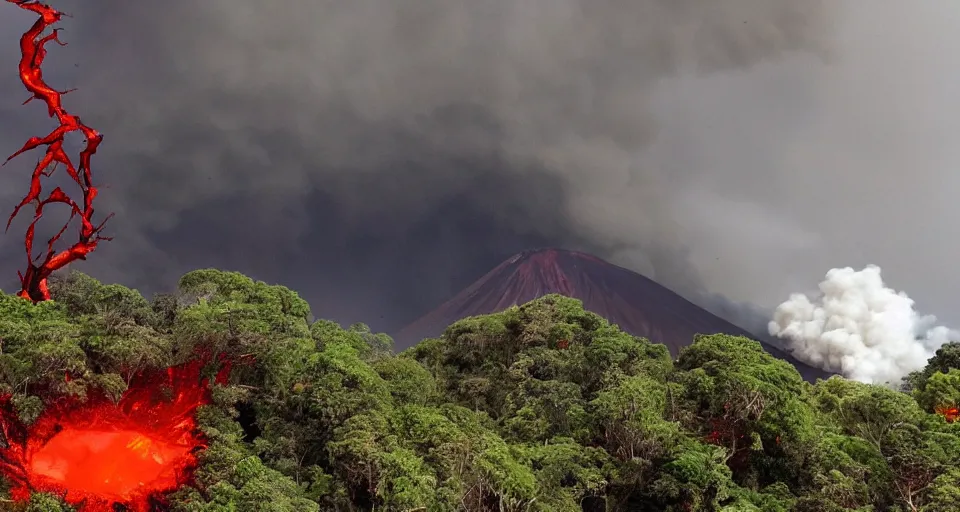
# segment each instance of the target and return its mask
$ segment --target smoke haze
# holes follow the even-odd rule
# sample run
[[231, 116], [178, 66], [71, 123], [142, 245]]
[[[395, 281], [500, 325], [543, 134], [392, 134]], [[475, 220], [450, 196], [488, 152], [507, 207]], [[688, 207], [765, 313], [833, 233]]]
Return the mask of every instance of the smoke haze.
[[[186, 270], [209, 266], [236, 270], [301, 291], [319, 316], [386, 329], [401, 325], [440, 302], [515, 251], [547, 245], [583, 250], [632, 268], [750, 327], [776, 302], [833, 266], [876, 262], [945, 317], [960, 278], [947, 273], [958, 250], [950, 205], [959, 180], [952, 167], [960, 155], [956, 93], [960, 76], [946, 65], [960, 49], [960, 12], [945, 0], [906, 5], [896, 1], [690, 0], [490, 0], [380, 0], [263, 2], [251, 0], [124, 2], [62, 0], [54, 5], [76, 16], [63, 22], [70, 47], [50, 49], [44, 75], [56, 87], [80, 89], [65, 97], [65, 106], [106, 135], [95, 165], [101, 212], [116, 211], [106, 233], [115, 237], [78, 269], [149, 292], [167, 288]], [[49, 126], [40, 105], [19, 106], [22, 89], [16, 80], [17, 38], [34, 20], [11, 5], [0, 8], [0, 149], [8, 154]], [[0, 200], [11, 207], [26, 188], [31, 155], [7, 165], [0, 179]], [[8, 275], [22, 267], [22, 218], [0, 242]]]

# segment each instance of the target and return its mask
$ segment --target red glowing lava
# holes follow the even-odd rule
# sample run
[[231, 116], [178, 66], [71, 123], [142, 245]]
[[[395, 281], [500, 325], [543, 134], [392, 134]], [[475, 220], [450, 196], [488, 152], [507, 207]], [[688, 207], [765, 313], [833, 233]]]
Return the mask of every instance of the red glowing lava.
[[[201, 378], [202, 360], [163, 371], [138, 376], [117, 404], [100, 395], [92, 396], [84, 403], [74, 400], [65, 400], [49, 405], [39, 419], [30, 426], [24, 426], [16, 417], [8, 397], [0, 410], [0, 426], [9, 447], [0, 449], [0, 472], [14, 484], [13, 496], [19, 500], [27, 500], [31, 493], [41, 491], [63, 495], [68, 503], [79, 507], [82, 512], [113, 512], [115, 503], [123, 504], [130, 512], [147, 512], [162, 502], [162, 494], [187, 482], [196, 463], [196, 452], [206, 446], [203, 437], [197, 430], [194, 416], [197, 407], [210, 402], [210, 391], [207, 381]], [[217, 376], [217, 383], [223, 383], [230, 369], [227, 364]]]
[[108, 431], [80, 430], [72, 428], [65, 428], [34, 454], [30, 461], [29, 473], [53, 482], [61, 483], [65, 487], [117, 501], [127, 500], [145, 488], [163, 487], [176, 479], [177, 462], [185, 460], [190, 454], [190, 447], [155, 440], [151, 437], [132, 430]]
[[937, 407], [935, 412], [940, 415], [943, 416], [948, 423], [952, 423], [956, 421], [960, 420], [960, 407], [953, 405], [942, 405]]
[[[107, 218], [96, 227], [92, 222], [94, 211], [92, 204], [99, 190], [92, 185], [91, 160], [103, 138], [98, 131], [82, 123], [79, 116], [68, 113], [62, 106], [62, 95], [70, 91], [59, 92], [44, 82], [41, 67], [47, 51], [45, 45], [51, 41], [63, 46], [67, 45], [59, 39], [59, 28], [47, 35], [40, 37], [48, 27], [58, 22], [64, 14], [45, 4], [36, 1], [18, 0], [6, 0], [26, 10], [37, 13], [39, 17], [32, 27], [20, 38], [21, 59], [19, 65], [20, 80], [32, 96], [23, 104], [37, 98], [47, 104], [49, 117], [57, 117], [59, 126], [44, 137], [31, 137], [22, 148], [10, 156], [2, 165], [21, 154], [42, 146], [46, 146], [45, 154], [38, 162], [33, 172], [29, 192], [14, 209], [8, 220], [7, 228], [23, 206], [34, 204], [34, 217], [25, 234], [25, 244], [28, 261], [27, 271], [19, 274], [22, 287], [18, 295], [36, 302], [50, 299], [46, 280], [52, 273], [74, 261], [86, 259], [86, 255], [96, 249], [99, 241], [111, 239], [99, 235]], [[71, 210], [70, 217], [59, 232], [48, 240], [46, 253], [33, 258], [33, 246], [35, 227], [43, 213], [43, 207], [52, 203], [66, 204]], [[82, 204], [77, 203], [58, 187], [43, 199], [41, 177], [49, 177], [61, 163], [72, 179], [80, 186], [83, 196]], [[63, 147], [65, 134], [79, 131], [85, 138], [85, 146], [79, 153], [79, 168], [75, 167]], [[66, 230], [72, 220], [78, 215], [81, 221], [79, 240], [65, 250], [55, 252], [53, 246]]]

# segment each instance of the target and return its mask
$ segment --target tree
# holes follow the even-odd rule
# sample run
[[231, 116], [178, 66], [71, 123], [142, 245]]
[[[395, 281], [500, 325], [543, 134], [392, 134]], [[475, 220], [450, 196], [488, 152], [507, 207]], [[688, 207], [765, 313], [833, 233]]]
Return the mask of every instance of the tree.
[[[201, 353], [222, 355], [235, 362], [228, 382], [212, 387], [213, 402], [197, 411], [197, 423], [208, 439], [192, 483], [166, 496], [176, 512], [372, 510], [501, 512], [634, 510], [680, 512], [812, 512], [900, 510], [942, 512], [955, 509], [960, 489], [960, 426], [933, 413], [937, 406], [958, 401], [957, 343], [943, 347], [924, 370], [911, 376], [907, 392], [833, 378], [810, 385], [787, 363], [769, 356], [756, 341], [728, 335], [700, 335], [673, 361], [665, 347], [620, 331], [572, 299], [551, 295], [495, 314], [463, 319], [441, 335], [393, 356], [391, 339], [360, 323], [345, 328], [330, 320], [312, 320], [308, 305], [290, 289], [254, 281], [238, 273], [207, 269], [185, 274], [176, 295], [159, 295], [149, 302], [135, 291], [76, 273], [52, 283], [54, 300], [35, 304], [10, 295], [0, 295], [0, 391], [10, 396], [9, 407], [29, 424], [52, 400], [98, 391], [118, 398], [138, 370], [160, 370]], [[29, 503], [2, 501], [16, 512], [73, 512], [55, 494], [36, 494]]]

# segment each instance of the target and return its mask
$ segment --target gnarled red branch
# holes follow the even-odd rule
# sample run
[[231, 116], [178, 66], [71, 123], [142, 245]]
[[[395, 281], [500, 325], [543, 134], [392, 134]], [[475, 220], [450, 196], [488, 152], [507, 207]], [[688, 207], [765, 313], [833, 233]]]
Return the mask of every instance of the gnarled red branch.
[[[45, 154], [37, 163], [31, 178], [30, 190], [12, 212], [7, 223], [7, 229], [23, 207], [29, 204], [35, 204], [34, 218], [24, 235], [28, 262], [27, 272], [19, 273], [22, 287], [18, 295], [36, 302], [50, 299], [46, 281], [52, 273], [77, 260], [84, 260], [88, 254], [96, 249], [98, 242], [111, 239], [98, 235], [111, 215], [95, 227], [92, 221], [94, 212], [93, 203], [98, 191], [92, 184], [91, 159], [104, 138], [98, 131], [82, 123], [80, 117], [69, 113], [62, 107], [62, 96], [71, 91], [57, 91], [44, 82], [41, 67], [46, 54], [46, 44], [52, 41], [62, 46], [67, 45], [59, 39], [59, 28], [41, 37], [45, 30], [66, 15], [41, 2], [22, 0], [5, 0], [40, 15], [35, 24], [20, 39], [21, 59], [19, 65], [19, 77], [31, 96], [24, 105], [37, 98], [47, 104], [49, 116], [57, 118], [59, 126], [44, 137], [31, 137], [22, 148], [9, 157], [2, 165], [19, 155], [42, 146], [46, 146]], [[48, 241], [46, 252], [35, 258], [33, 254], [33, 241], [36, 225], [43, 213], [43, 207], [51, 203], [67, 204], [71, 209], [70, 218], [61, 230]], [[58, 187], [41, 201], [42, 178], [50, 176], [61, 163], [82, 191], [83, 201], [78, 204]], [[86, 139], [84, 148], [80, 152], [80, 166], [76, 169], [63, 148], [65, 134], [76, 131], [82, 133]], [[81, 223], [78, 241], [66, 249], [56, 252], [53, 247], [74, 217], [80, 217]]]

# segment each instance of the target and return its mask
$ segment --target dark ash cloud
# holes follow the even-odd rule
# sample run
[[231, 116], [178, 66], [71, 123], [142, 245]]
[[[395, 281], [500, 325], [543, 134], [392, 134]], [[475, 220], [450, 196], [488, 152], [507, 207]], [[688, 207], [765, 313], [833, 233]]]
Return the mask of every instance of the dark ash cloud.
[[[886, 228], [884, 179], [913, 160], [879, 157], [919, 153], [920, 143], [891, 127], [881, 151], [871, 146], [876, 139], [848, 128], [865, 123], [878, 134], [894, 122], [871, 111], [882, 99], [859, 91], [882, 67], [870, 27], [882, 21], [899, 23], [893, 2], [861, 10], [839, 2], [775, 0], [564, 0], [496, 1], [380, 0], [263, 2], [248, 0], [121, 2], [64, 0], [56, 5], [76, 17], [64, 21], [68, 48], [51, 48], [45, 71], [51, 83], [80, 89], [66, 97], [66, 106], [107, 135], [96, 165], [101, 211], [116, 211], [109, 230], [116, 238], [78, 268], [150, 292], [170, 287], [179, 274], [201, 266], [229, 268], [300, 290], [319, 315], [392, 329], [440, 301], [510, 254], [530, 247], [554, 245], [587, 250], [644, 273], [692, 297], [712, 293], [766, 305], [837, 264], [856, 264], [877, 249], [880, 265], [904, 268], [913, 260], [878, 243], [851, 242], [843, 224], [853, 222], [871, 241]], [[8, 62], [0, 83], [0, 151], [12, 151], [46, 126], [41, 106], [20, 107], [15, 71], [16, 39], [33, 19], [9, 4], [0, 18], [0, 63]], [[30, 157], [4, 168], [0, 199], [13, 205], [26, 183]], [[19, 268], [21, 223], [0, 241], [5, 269]], [[859, 195], [865, 205], [842, 204], [862, 182], [839, 174], [874, 176], [877, 187]], [[908, 65], [914, 55], [906, 50], [883, 61], [887, 68]], [[925, 194], [931, 183], [913, 181], [899, 193]], [[825, 124], [849, 127], [825, 141]], [[892, 94], [910, 89], [894, 80], [886, 86]], [[901, 29], [891, 33], [920, 42], [922, 37]], [[874, 159], [855, 157], [857, 150], [878, 153]]]

